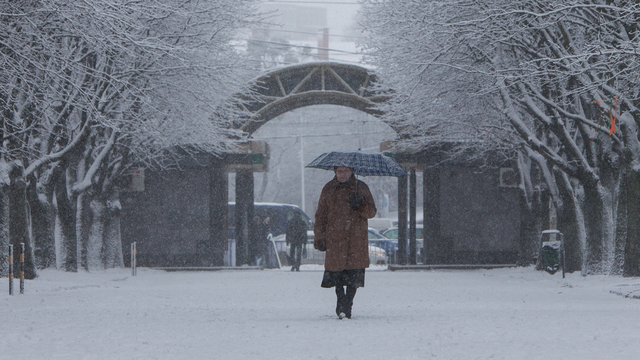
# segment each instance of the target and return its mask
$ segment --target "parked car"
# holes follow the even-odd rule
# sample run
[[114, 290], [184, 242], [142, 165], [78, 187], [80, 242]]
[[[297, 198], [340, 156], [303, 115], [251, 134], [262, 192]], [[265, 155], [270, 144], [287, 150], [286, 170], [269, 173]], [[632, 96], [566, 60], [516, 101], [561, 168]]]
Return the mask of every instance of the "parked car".
[[368, 230], [368, 239], [371, 240], [384, 239], [388, 239], [388, 237], [387, 237], [382, 234], [377, 230], [373, 228], [369, 227]]
[[372, 235], [370, 232], [369, 244], [384, 249], [388, 256], [390, 256], [396, 252], [398, 248], [397, 240], [393, 240], [380, 235], [380, 237], [370, 236]]
[[[382, 235], [388, 238], [393, 239], [398, 239], [398, 231], [399, 231], [398, 227], [391, 227], [380, 232]], [[416, 237], [417, 241], [418, 239], [422, 241], [424, 239], [423, 234], [423, 225], [421, 224], [417, 224], [416, 227]], [[409, 230], [407, 228], [407, 235], [408, 237], [408, 232]]]
[[[286, 232], [288, 220], [293, 216], [300, 216], [312, 227], [312, 221], [306, 213], [296, 205], [275, 203], [262, 203], [256, 202], [254, 205], [254, 215], [262, 218], [269, 216], [271, 220], [270, 223], [270, 230], [274, 237]], [[229, 239], [235, 239], [235, 202], [228, 202], [228, 219]]]
[[[424, 246], [423, 225], [421, 224], [416, 224], [416, 241], [418, 257], [420, 257]], [[382, 231], [381, 234], [385, 237], [391, 239], [395, 241], [395, 250], [389, 252], [392, 254], [396, 251], [398, 247], [397, 243], [399, 235], [399, 227], [393, 227]], [[407, 241], [409, 241], [408, 236], [408, 228], [407, 231]]]
[[371, 218], [373, 219], [368, 219], [368, 223], [369, 227], [377, 230], [380, 231], [394, 226], [393, 220], [388, 218]]
[[397, 240], [390, 239], [386, 237], [376, 230], [372, 228], [368, 228], [368, 234], [369, 242], [370, 244], [381, 248], [385, 250], [388, 256], [389, 255], [396, 252], [398, 247], [397, 244]]
[[[307, 230], [307, 243], [305, 247], [303, 247], [303, 251], [301, 263], [304, 264], [324, 264], [325, 253], [319, 251], [314, 248], [313, 239], [314, 241], [314, 234], [312, 230]], [[387, 257], [387, 253], [384, 248], [376, 246], [372, 239], [377, 236], [381, 236], [375, 229], [369, 229], [369, 252], [370, 264], [375, 264], [380, 265], [387, 264], [388, 259]], [[286, 243], [286, 234], [282, 234], [273, 238], [279, 253], [281, 256], [286, 254], [286, 258], [288, 259], [289, 247]]]

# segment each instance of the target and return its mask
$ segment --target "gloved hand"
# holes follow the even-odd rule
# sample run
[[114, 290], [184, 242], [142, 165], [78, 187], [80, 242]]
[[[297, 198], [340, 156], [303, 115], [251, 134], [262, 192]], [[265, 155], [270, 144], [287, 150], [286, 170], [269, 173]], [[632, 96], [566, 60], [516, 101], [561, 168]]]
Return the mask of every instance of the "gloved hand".
[[318, 249], [319, 251], [324, 252], [327, 250], [326, 246], [319, 246]]
[[362, 205], [362, 198], [357, 195], [354, 194], [350, 199], [349, 201], [350, 205], [353, 210], [358, 210]]

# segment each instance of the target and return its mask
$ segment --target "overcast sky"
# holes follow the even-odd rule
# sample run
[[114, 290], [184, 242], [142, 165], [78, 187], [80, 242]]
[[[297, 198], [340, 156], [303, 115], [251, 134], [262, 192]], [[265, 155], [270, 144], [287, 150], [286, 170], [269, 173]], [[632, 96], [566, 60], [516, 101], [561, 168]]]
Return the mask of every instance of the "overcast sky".
[[360, 8], [360, 4], [355, 0], [282, 0], [278, 1], [267, 1], [275, 4], [306, 5], [316, 7], [326, 8], [328, 17], [328, 25], [330, 29], [330, 33], [334, 35], [342, 35], [344, 31], [344, 27], [353, 22], [355, 16]]

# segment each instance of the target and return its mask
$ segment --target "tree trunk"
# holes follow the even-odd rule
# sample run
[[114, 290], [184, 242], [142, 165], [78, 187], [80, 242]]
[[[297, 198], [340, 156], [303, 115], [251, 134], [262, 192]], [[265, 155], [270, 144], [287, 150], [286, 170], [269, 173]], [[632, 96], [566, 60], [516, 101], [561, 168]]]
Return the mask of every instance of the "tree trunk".
[[90, 227], [91, 227], [89, 203], [91, 203], [86, 193], [82, 192], [76, 196], [76, 217], [75, 221], [76, 231], [76, 236], [78, 240], [78, 254], [80, 263], [79, 266], [85, 270], [89, 270], [89, 261], [88, 256]]
[[584, 262], [583, 272], [585, 275], [594, 274], [602, 274], [607, 273], [608, 265], [606, 262], [606, 243], [608, 236], [606, 229], [607, 214], [604, 193], [605, 190], [598, 181], [596, 184], [585, 184], [584, 189], [584, 201], [583, 205], [586, 233], [586, 252]]
[[560, 201], [555, 195], [556, 201], [553, 201], [554, 195], [558, 193], [557, 186], [550, 175], [549, 165], [544, 157], [530, 150], [526, 150], [518, 156], [518, 165], [519, 171], [522, 175], [523, 185], [523, 189], [521, 193], [521, 211], [522, 209], [519, 243], [519, 254], [517, 266], [530, 266], [533, 260], [539, 256], [541, 244], [540, 239], [542, 230], [550, 229], [550, 205], [552, 201], [556, 203]]
[[627, 210], [628, 202], [634, 203], [633, 199], [628, 199], [627, 195], [628, 191], [626, 182], [628, 174], [626, 172], [621, 174], [615, 190], [613, 193], [615, 194], [615, 199], [613, 207], [614, 215], [613, 222], [612, 259], [610, 271], [612, 275], [623, 275], [627, 240], [626, 233], [628, 229], [628, 221], [633, 219], [628, 218]]
[[581, 220], [583, 215], [576, 198], [574, 190], [567, 175], [557, 169], [555, 172], [556, 183], [558, 184], [559, 193], [562, 199], [562, 206], [558, 209], [557, 214], [558, 229], [563, 233], [566, 258], [565, 265], [565, 272], [569, 273], [582, 270], [583, 256], [582, 246], [584, 238], [585, 230]]
[[5, 163], [0, 161], [0, 250], [1, 248], [0, 257], [0, 276], [4, 277], [8, 276], [8, 248], [10, 243], [9, 230], [9, 184], [3, 180], [4, 175]]
[[27, 196], [31, 213], [31, 223], [34, 240], [34, 250], [36, 265], [38, 269], [42, 269], [51, 267], [55, 267], [56, 262], [55, 253], [55, 248], [54, 225], [55, 218], [51, 195], [46, 193], [42, 186], [37, 186], [35, 177], [31, 175], [27, 192]]
[[22, 166], [15, 166], [10, 173], [9, 204], [10, 202], [9, 215], [10, 220], [9, 222], [10, 242], [14, 247], [14, 259], [19, 260], [20, 249], [23, 242], [25, 247], [24, 256], [24, 275], [26, 279], [34, 279], [37, 275], [33, 251], [33, 240], [30, 234], [29, 228], [30, 224], [29, 213], [29, 208], [26, 196], [26, 182], [23, 176], [23, 170]]
[[622, 228], [621, 224], [624, 223], [624, 231], [617, 231], [616, 235], [623, 233], [624, 237], [618, 236], [615, 242], [620, 243], [624, 242], [624, 255], [622, 267], [622, 275], [626, 277], [635, 277], [640, 276], [640, 142], [638, 138], [638, 124], [630, 113], [624, 113], [620, 118], [620, 125], [624, 138], [625, 148], [623, 152], [623, 159], [625, 172], [621, 178], [617, 223], [618, 229]]
[[121, 209], [118, 192], [116, 191], [109, 201], [106, 202], [107, 212], [105, 220], [104, 247], [104, 268], [123, 268], [124, 266], [122, 243], [120, 228], [120, 223]]
[[[620, 202], [622, 205], [618, 207], [624, 209], [624, 214], [618, 213], [618, 221], [624, 220], [626, 226], [625, 237], [625, 245], [623, 271], [623, 276], [628, 277], [635, 277], [640, 276], [640, 175], [635, 171], [630, 171], [625, 174], [624, 188], [622, 190]], [[623, 196], [624, 192], [624, 201], [622, 200]]]
[[627, 249], [628, 243], [627, 233], [629, 229], [628, 226], [628, 208], [629, 200], [628, 195], [627, 174], [623, 174], [621, 178], [620, 188], [618, 194], [618, 199], [616, 209], [615, 236], [615, 244], [616, 248], [621, 247], [623, 251], [622, 256], [616, 257], [615, 261], [619, 263], [622, 274], [624, 274], [627, 265], [625, 259], [628, 250], [634, 251], [634, 248]]
[[90, 203], [91, 216], [86, 245], [86, 256], [87, 270], [94, 270], [103, 269], [102, 255], [105, 231], [105, 226], [106, 204], [102, 201], [98, 199], [93, 199]]
[[77, 242], [75, 220], [75, 211], [72, 205], [73, 203], [67, 195], [66, 174], [60, 174], [56, 181], [55, 187], [56, 211], [56, 218], [59, 237], [57, 243], [60, 244], [61, 267], [66, 271], [75, 272], [78, 270], [77, 255]]
[[522, 216], [521, 216], [519, 240], [518, 247], [518, 255], [517, 266], [527, 267], [531, 265], [537, 253], [537, 244], [539, 236], [539, 228], [537, 219], [535, 215], [535, 211], [527, 205], [523, 195], [521, 201]]

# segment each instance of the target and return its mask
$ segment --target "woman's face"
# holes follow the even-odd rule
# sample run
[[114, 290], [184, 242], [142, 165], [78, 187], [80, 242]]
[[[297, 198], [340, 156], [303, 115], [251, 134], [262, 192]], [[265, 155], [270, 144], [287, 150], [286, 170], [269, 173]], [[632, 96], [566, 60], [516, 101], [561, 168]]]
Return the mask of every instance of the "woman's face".
[[340, 167], [336, 167], [335, 171], [337, 180], [340, 182], [346, 182], [351, 177], [353, 172], [351, 168], [347, 167], [339, 166]]

